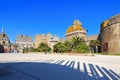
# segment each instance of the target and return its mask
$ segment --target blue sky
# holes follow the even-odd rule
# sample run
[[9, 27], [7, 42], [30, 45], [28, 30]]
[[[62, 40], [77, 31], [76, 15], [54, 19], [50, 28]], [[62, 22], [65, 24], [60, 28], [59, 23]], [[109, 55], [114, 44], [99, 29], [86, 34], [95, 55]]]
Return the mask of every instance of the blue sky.
[[34, 35], [37, 34], [45, 34], [50, 32], [51, 33], [60, 37], [61, 38], [65, 38], [65, 33], [67, 29], [73, 22], [74, 19], [75, 21], [75, 17], [82, 22], [83, 29], [84, 28], [88, 30], [88, 31], [87, 35], [91, 35], [98, 34], [99, 32], [101, 22], [106, 19], [109, 19], [110, 17], [120, 13], [120, 0], [0, 0], [0, 27], [1, 31], [3, 26], [5, 30], [5, 32], [9, 37], [11, 42], [14, 43], [15, 40], [18, 34], [21, 34], [31, 36], [34, 40]]

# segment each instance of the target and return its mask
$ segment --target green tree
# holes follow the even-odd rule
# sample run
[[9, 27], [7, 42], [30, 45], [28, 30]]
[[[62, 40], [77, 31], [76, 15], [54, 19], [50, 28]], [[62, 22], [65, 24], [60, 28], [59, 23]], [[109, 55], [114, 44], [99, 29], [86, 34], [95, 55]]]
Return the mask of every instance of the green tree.
[[60, 52], [58, 53], [63, 52], [72, 52], [70, 51], [74, 52], [78, 52], [82, 53], [90, 51], [89, 50], [89, 48], [86, 44], [84, 39], [76, 36], [77, 37], [73, 37], [71, 41], [65, 41], [64, 43], [60, 43], [60, 42], [54, 45], [53, 47], [53, 51], [57, 53]]
[[39, 51], [41, 52], [45, 52], [46, 53], [51, 51], [51, 49], [46, 43], [42, 42], [41, 42], [38, 47]]
[[75, 50], [77, 52], [82, 53], [89, 52], [89, 47], [84, 43], [82, 43], [78, 45], [77, 46]]
[[79, 37], [75, 36], [77, 37], [73, 37], [71, 41], [72, 45], [71, 46], [72, 52], [75, 52], [84, 53], [89, 51], [89, 48], [86, 44], [84, 39], [80, 37]]
[[91, 40], [90, 42], [90, 46], [96, 46], [100, 45], [100, 41], [98, 40]]
[[37, 48], [33, 48], [32, 51], [33, 52], [39, 52], [41, 51]]
[[70, 41], [66, 40], [64, 43], [64, 44], [66, 47], [66, 52], [70, 52], [72, 49], [71, 45], [72, 47], [72, 43]]
[[53, 51], [57, 53], [65, 52], [66, 51], [66, 47], [64, 43], [61, 43], [59, 42], [53, 46]]
[[[99, 40], [92, 40], [90, 41], [90, 47], [92, 52], [98, 52], [98, 50], [96, 49], [96, 46], [100, 46], [100, 41]], [[95, 50], [96, 49], [96, 50]], [[97, 50], [97, 51], [96, 50]]]
[[77, 46], [81, 43], [85, 43], [84, 39], [76, 36], [77, 37], [73, 37], [71, 41], [72, 42], [72, 46], [71, 46], [73, 50], [76, 49]]

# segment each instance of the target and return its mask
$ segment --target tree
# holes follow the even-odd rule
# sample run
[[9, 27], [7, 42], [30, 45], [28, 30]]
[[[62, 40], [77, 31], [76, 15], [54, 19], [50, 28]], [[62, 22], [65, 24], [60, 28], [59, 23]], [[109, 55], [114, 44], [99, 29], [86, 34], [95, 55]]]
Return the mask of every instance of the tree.
[[84, 43], [85, 43], [84, 39], [76, 36], [77, 37], [73, 37], [71, 41], [72, 42], [72, 46], [71, 46], [73, 50], [74, 51], [79, 44]]
[[98, 40], [91, 40], [90, 43], [91, 46], [96, 46], [100, 45], [100, 41]]
[[33, 47], [32, 52], [40, 52], [38, 48], [34, 48]]
[[53, 51], [57, 53], [65, 52], [66, 51], [66, 47], [64, 43], [61, 43], [59, 42], [53, 46]]
[[95, 47], [100, 46], [100, 41], [98, 40], [91, 40], [90, 43], [90, 47], [92, 52], [98, 52], [98, 49]]
[[51, 49], [46, 43], [42, 42], [41, 42], [38, 47], [38, 48], [40, 51], [41, 52], [45, 52], [46, 53], [51, 51]]
[[70, 41], [66, 40], [64, 43], [64, 44], [66, 47], [66, 52], [70, 52], [72, 49], [71, 45], [72, 47], [72, 43]]
[[84, 39], [80, 37], [76, 37], [78, 36], [74, 37], [73, 37], [71, 41], [72, 43], [72, 44], [71, 48], [73, 52], [77, 52], [82, 53], [89, 52], [89, 48], [86, 44]]
[[57, 53], [60, 52], [58, 53], [65, 52], [72, 52], [70, 51], [74, 52], [78, 52], [82, 53], [90, 51], [89, 50], [89, 48], [86, 44], [84, 39], [76, 36], [77, 37], [73, 37], [71, 41], [65, 41], [64, 43], [60, 43], [60, 42], [54, 45], [53, 47], [53, 51]]
[[76, 52], [82, 53], [89, 52], [89, 47], [84, 43], [80, 43], [82, 44], [77, 45], [76, 50]]

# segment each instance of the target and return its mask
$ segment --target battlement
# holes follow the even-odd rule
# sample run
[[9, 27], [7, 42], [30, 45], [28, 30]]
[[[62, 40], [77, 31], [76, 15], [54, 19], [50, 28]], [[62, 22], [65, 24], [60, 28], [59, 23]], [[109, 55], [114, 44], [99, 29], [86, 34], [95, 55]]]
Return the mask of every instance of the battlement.
[[116, 23], [120, 23], [120, 14], [119, 14], [117, 15], [116, 15], [110, 18], [109, 21], [108, 25], [111, 25]]

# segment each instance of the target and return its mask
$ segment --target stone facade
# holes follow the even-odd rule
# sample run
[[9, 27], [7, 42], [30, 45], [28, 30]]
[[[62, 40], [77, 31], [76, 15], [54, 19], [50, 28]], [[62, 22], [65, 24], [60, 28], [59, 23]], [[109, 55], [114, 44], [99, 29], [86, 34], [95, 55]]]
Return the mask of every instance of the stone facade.
[[17, 45], [17, 49], [20, 51], [25, 48], [28, 47], [26, 48], [30, 48], [34, 47], [34, 44], [31, 37], [22, 35], [18, 35], [16, 40], [15, 43]]
[[90, 45], [91, 40], [98, 40], [98, 35], [89, 36], [85, 35], [87, 34], [87, 31], [86, 30], [82, 28], [82, 23], [78, 20], [74, 20], [73, 23], [73, 25], [68, 28], [66, 32], [66, 40], [70, 40], [74, 37], [76, 36], [84, 39], [87, 45], [88, 45], [91, 52], [100, 52], [102, 51], [98, 48], [101, 48], [97, 45], [96, 47], [95, 45], [93, 46]]
[[[1, 47], [0, 52], [3, 52], [1, 53], [5, 52], [9, 52], [11, 48], [10, 40], [9, 39], [7, 35], [7, 34], [4, 33], [4, 29], [2, 29], [2, 33], [0, 35], [0, 45]], [[4, 50], [3, 51], [3, 49], [4, 49]]]
[[86, 36], [85, 40], [87, 45], [89, 45], [91, 40], [97, 40], [98, 39], [98, 35], [93, 35], [91, 36]]
[[55, 45], [59, 40], [60, 39], [56, 36], [51, 35], [53, 34], [47, 33], [49, 34], [39, 34], [35, 35], [34, 40], [35, 48], [39, 48], [38, 47], [41, 42], [47, 43], [49, 47], [51, 47], [53, 50], [53, 45]]
[[65, 35], [66, 35], [66, 40], [70, 40], [74, 37], [76, 36], [79, 37], [83, 38], [86, 42], [87, 45], [89, 45], [90, 41], [93, 40], [97, 40], [98, 36], [98, 35], [89, 36], [85, 35], [87, 34], [86, 30], [82, 27], [82, 23], [78, 20], [74, 20], [73, 23], [73, 25], [68, 28]]
[[106, 20], [101, 23], [100, 38], [102, 50], [102, 52], [111, 53], [120, 53], [120, 14], [118, 15], [116, 15], [107, 20]]
[[85, 29], [82, 28], [82, 23], [78, 20], [74, 20], [73, 23], [73, 25], [68, 28], [65, 35], [66, 36], [66, 40], [70, 40], [74, 37], [76, 36], [81, 37], [85, 39], [86, 37], [86, 33], [87, 33]]

